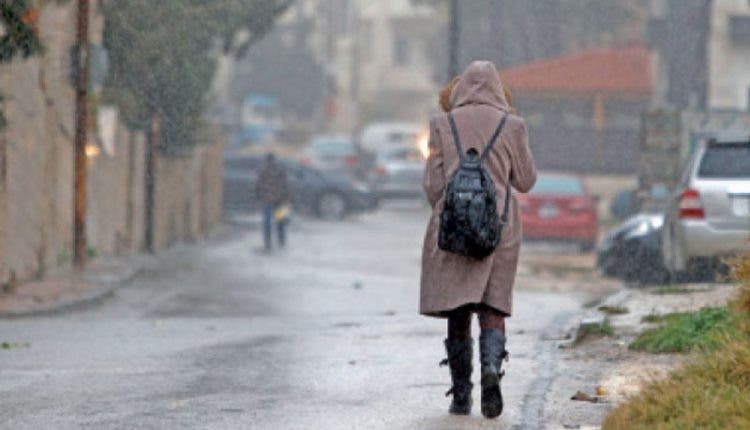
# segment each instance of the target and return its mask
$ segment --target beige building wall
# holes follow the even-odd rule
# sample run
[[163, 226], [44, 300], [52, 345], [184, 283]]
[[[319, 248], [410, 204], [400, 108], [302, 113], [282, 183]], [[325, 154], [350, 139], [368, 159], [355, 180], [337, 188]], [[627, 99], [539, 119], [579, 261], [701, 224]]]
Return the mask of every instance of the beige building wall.
[[73, 7], [53, 4], [41, 11], [39, 26], [47, 50], [44, 56], [25, 61], [16, 60], [11, 64], [0, 66], [0, 90], [6, 98], [4, 109], [9, 124], [2, 137], [6, 144], [7, 194], [4, 235], [6, 267], [20, 279], [41, 274], [45, 268], [57, 264], [58, 260], [65, 260], [72, 240], [72, 145], [74, 110], [74, 93], [68, 82], [68, 51], [73, 42], [74, 20]]
[[422, 121], [436, 105], [438, 84], [434, 78], [440, 74], [433, 59], [429, 55], [429, 44], [443, 36], [445, 21], [434, 7], [414, 5], [410, 0], [391, 0], [380, 2], [362, 2], [358, 30], [358, 40], [360, 57], [359, 86], [363, 115], [376, 119]]
[[337, 105], [339, 113], [333, 126], [334, 131], [350, 132], [363, 125], [361, 121], [381, 120], [422, 121], [436, 105], [436, 92], [439, 86], [434, 79], [441, 71], [435, 71], [435, 63], [428, 53], [429, 44], [443, 36], [447, 18], [441, 15], [440, 8], [415, 4], [410, 0], [334, 0], [300, 0], [282, 19], [293, 21], [299, 14], [314, 19], [315, 31], [309, 42], [318, 57], [338, 84]]
[[211, 144], [199, 146], [190, 152], [175, 156], [157, 156], [157, 163], [155, 193], [154, 250], [164, 249], [177, 242], [190, 242], [203, 239], [220, 220], [222, 201], [222, 161], [223, 139], [216, 133]]
[[102, 152], [97, 157], [88, 159], [88, 203], [87, 236], [90, 248], [98, 255], [112, 255], [121, 254], [140, 249], [143, 243], [144, 191], [144, 172], [145, 148], [142, 134], [132, 132], [120, 125], [116, 133], [116, 143], [113, 153]]
[[[69, 52], [74, 42], [75, 2], [59, 5], [53, 2], [42, 10], [38, 27], [46, 49], [43, 56], [0, 66], [0, 91], [4, 96], [3, 109], [9, 124], [0, 135], [0, 237], [0, 284], [7, 282], [11, 273], [20, 281], [41, 277], [50, 269], [70, 264], [72, 257], [73, 225], [74, 133], [74, 92], [69, 81]], [[134, 133], [115, 120], [110, 122], [108, 143], [88, 160], [88, 205], [87, 232], [89, 248], [98, 256], [117, 255], [141, 250], [144, 242], [144, 139], [141, 133]], [[221, 219], [221, 151], [224, 137], [211, 131], [204, 146], [197, 147], [181, 159], [159, 157], [156, 221], [158, 250], [178, 240], [195, 240], [204, 237]], [[101, 40], [101, 16], [92, 11], [92, 41]], [[90, 143], [101, 142], [94, 131], [90, 131]]]
[[748, 99], [750, 91], [750, 43], [737, 43], [732, 41], [730, 30], [730, 20], [732, 16], [750, 16], [750, 3], [746, 0], [714, 0], [711, 21], [711, 28], [708, 51], [709, 55], [709, 107], [713, 109], [733, 109], [746, 110], [750, 109], [750, 103]]

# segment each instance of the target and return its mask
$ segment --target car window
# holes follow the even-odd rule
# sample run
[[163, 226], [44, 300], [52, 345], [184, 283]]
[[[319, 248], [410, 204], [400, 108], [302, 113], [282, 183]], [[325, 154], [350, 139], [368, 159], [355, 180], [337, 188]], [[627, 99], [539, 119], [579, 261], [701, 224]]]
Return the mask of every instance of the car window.
[[322, 177], [322, 175], [319, 171], [301, 166], [297, 166], [294, 171], [294, 175], [298, 178], [303, 181], [311, 181]]
[[353, 153], [355, 149], [351, 141], [343, 140], [320, 140], [312, 142], [311, 149], [316, 153], [327, 155], [336, 155]]
[[736, 144], [719, 144], [709, 145], [706, 150], [699, 166], [698, 176], [702, 178], [750, 178], [750, 143], [738, 143]]
[[384, 158], [388, 161], [420, 161], [423, 159], [421, 154], [418, 148], [412, 147], [406, 148], [401, 148], [394, 150], [388, 152], [384, 154]]
[[579, 179], [572, 177], [560, 176], [540, 175], [534, 187], [531, 191], [531, 194], [543, 194], [566, 195], [580, 195], [584, 193], [583, 185]]

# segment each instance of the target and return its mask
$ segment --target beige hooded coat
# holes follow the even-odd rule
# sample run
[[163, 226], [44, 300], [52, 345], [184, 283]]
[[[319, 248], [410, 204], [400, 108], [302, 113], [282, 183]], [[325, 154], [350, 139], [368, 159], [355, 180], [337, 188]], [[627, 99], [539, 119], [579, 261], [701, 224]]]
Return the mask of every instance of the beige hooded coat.
[[[426, 233], [423, 248], [420, 305], [420, 314], [445, 318], [447, 312], [465, 305], [478, 304], [488, 305], [510, 316], [512, 312], [512, 294], [522, 236], [518, 203], [514, 196], [510, 199], [509, 220], [502, 233], [502, 240], [495, 252], [484, 260], [476, 260], [440, 250], [438, 246], [439, 217], [443, 207], [444, 192], [450, 177], [459, 165], [459, 158], [455, 148], [447, 114], [440, 114], [430, 119], [430, 155], [427, 161], [423, 186], [432, 208], [432, 214]], [[481, 153], [504, 114], [510, 110], [503, 94], [503, 88], [496, 67], [491, 62], [474, 62], [467, 68], [451, 95], [454, 116], [464, 152], [472, 148]], [[509, 115], [504, 129], [483, 164], [494, 180], [498, 196], [498, 214], [503, 212], [506, 186], [508, 180], [517, 191], [528, 192], [537, 180], [532, 153], [529, 148], [527, 130], [523, 119], [514, 115]]]

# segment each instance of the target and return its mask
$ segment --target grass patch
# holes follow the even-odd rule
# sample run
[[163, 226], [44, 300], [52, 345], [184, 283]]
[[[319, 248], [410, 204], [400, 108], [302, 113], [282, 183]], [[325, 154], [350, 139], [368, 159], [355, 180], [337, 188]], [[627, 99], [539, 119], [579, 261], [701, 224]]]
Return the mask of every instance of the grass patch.
[[647, 387], [637, 396], [614, 409], [606, 418], [602, 426], [603, 430], [634, 430], [645, 429], [656, 430], [691, 429], [750, 429], [750, 342], [746, 340], [729, 342], [720, 350], [699, 358], [693, 363], [674, 373], [667, 379], [653, 383]]
[[662, 322], [666, 316], [664, 315], [654, 314], [650, 314], [643, 317], [642, 316], [641, 322], [648, 323], [655, 323]]
[[745, 286], [727, 308], [706, 309], [697, 313], [647, 317], [654, 322], [663, 322], [665, 327], [690, 326], [689, 322], [705, 324], [712, 324], [711, 328], [703, 327], [700, 333], [708, 337], [715, 347], [714, 351], [702, 350], [691, 358], [689, 363], [671, 374], [669, 378], [651, 383], [643, 389], [641, 393], [615, 408], [605, 419], [602, 430], [638, 430], [643, 429], [666, 430], [689, 429], [750, 429], [750, 255], [733, 265], [734, 279], [743, 282]]
[[575, 343], [579, 343], [588, 338], [595, 338], [610, 337], [614, 336], [614, 329], [611, 324], [609, 320], [605, 318], [603, 322], [599, 324], [592, 324], [582, 325], [578, 331]]
[[733, 316], [732, 312], [724, 306], [715, 308], [706, 308], [696, 312], [668, 314], [663, 316], [652, 315], [645, 317], [650, 322], [658, 322], [664, 324], [660, 327], [648, 330], [639, 335], [630, 345], [630, 349], [655, 353], [688, 352], [697, 349], [714, 350], [720, 345], [722, 336], [733, 332], [732, 322]]
[[627, 307], [617, 306], [616, 306], [605, 305], [597, 307], [599, 311], [608, 315], [620, 315], [629, 313], [629, 309]]

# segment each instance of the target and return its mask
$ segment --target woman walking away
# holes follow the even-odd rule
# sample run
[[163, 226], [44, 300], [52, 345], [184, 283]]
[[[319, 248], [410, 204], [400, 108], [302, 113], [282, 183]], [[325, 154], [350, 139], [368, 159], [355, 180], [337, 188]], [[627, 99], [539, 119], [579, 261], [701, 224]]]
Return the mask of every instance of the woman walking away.
[[423, 250], [420, 307], [420, 314], [447, 319], [446, 359], [442, 364], [449, 364], [453, 387], [446, 393], [453, 396], [450, 413], [466, 415], [470, 414], [472, 403], [472, 358], [471, 315], [477, 312], [481, 331], [479, 342], [481, 373], [481, 411], [487, 418], [495, 418], [503, 412], [503, 402], [500, 387], [502, 361], [507, 359], [505, 321], [512, 313], [512, 293], [522, 236], [518, 204], [511, 192], [511, 187], [520, 192], [528, 192], [535, 184], [536, 174], [524, 120], [513, 114], [494, 63], [483, 61], [472, 63], [456, 82], [450, 96], [450, 112], [432, 117], [430, 124], [430, 150], [423, 185], [433, 211], [427, 230]]

